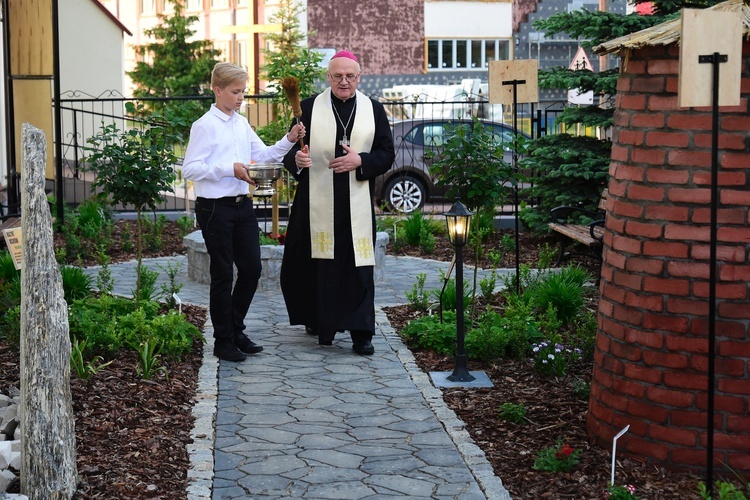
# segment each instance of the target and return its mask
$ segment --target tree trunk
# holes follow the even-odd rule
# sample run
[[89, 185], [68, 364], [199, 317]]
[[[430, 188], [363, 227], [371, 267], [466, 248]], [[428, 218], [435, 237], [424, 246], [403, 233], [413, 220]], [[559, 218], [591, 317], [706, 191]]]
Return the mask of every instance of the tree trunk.
[[43, 132], [25, 123], [22, 130], [23, 161], [22, 168], [22, 277], [20, 358], [22, 451], [21, 456], [21, 491], [31, 499], [70, 499], [75, 492], [77, 480], [75, 430], [70, 383], [70, 344], [67, 308], [63, 295], [61, 274], [55, 258], [51, 216], [44, 188], [45, 182], [46, 144]]

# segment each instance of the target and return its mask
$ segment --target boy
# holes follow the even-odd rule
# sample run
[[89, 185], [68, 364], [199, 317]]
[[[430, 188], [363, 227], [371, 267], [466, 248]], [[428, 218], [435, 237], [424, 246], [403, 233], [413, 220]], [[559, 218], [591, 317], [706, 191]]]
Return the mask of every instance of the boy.
[[[193, 124], [183, 164], [183, 176], [193, 182], [196, 198], [195, 208], [196, 218], [202, 232], [210, 259], [210, 314], [214, 329], [214, 355], [223, 360], [236, 362], [246, 360], [246, 355], [260, 352], [264, 349], [252, 341], [244, 334], [244, 320], [257, 287], [261, 272], [259, 229], [252, 202], [248, 197], [250, 180], [246, 168], [249, 163], [281, 162], [284, 156], [305, 133], [304, 126], [300, 124], [291, 128], [287, 135], [272, 146], [266, 146], [252, 129], [246, 119], [237, 112], [243, 103], [248, 74], [242, 67], [228, 63], [217, 63], [212, 71], [211, 86], [216, 98], [210, 110]], [[238, 271], [236, 283], [232, 286], [234, 264]]]

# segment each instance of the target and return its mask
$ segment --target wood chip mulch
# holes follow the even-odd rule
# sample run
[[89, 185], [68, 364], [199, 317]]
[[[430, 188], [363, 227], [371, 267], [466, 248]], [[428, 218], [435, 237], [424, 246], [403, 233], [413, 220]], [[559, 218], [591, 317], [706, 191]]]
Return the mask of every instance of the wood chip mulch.
[[[201, 346], [196, 343], [192, 353], [180, 362], [168, 362], [169, 381], [160, 375], [149, 381], [140, 379], [135, 372], [136, 358], [127, 352], [88, 381], [78, 380], [73, 374], [71, 384], [76, 422], [77, 455], [80, 483], [76, 499], [185, 499], [189, 461], [186, 449], [193, 424], [191, 412], [202, 354]], [[502, 360], [492, 364], [471, 363], [468, 368], [487, 372], [495, 387], [487, 389], [443, 389], [444, 400], [458, 415], [477, 444], [484, 450], [489, 461], [514, 499], [602, 499], [610, 477], [610, 451], [591, 446], [585, 428], [587, 401], [572, 390], [573, 378], [589, 379], [592, 367], [580, 364], [565, 378], [545, 378], [536, 374], [528, 362]], [[616, 484], [633, 484], [640, 499], [697, 499], [698, 477], [647, 467], [635, 460], [620, 458], [617, 464]], [[569, 473], [539, 472], [531, 468], [537, 452], [561, 439], [580, 452], [580, 463]], [[0, 391], [6, 392], [10, 386], [18, 387], [18, 352], [11, 351], [0, 338]], [[415, 356], [422, 371], [450, 371], [454, 365], [453, 359], [417, 351]], [[524, 424], [512, 424], [500, 418], [498, 409], [506, 402], [525, 405], [527, 412]], [[183, 254], [182, 239], [174, 224], [170, 224], [163, 249], [147, 256]], [[396, 331], [417, 314], [407, 306], [385, 308], [389, 319]], [[538, 245], [553, 240], [522, 237], [520, 254], [524, 262], [534, 262], [538, 255]], [[435, 253], [424, 257], [449, 260], [454, 250], [438, 236]], [[191, 321], [202, 328], [206, 315], [206, 309], [182, 306]], [[113, 262], [132, 259], [134, 254], [115, 249], [110, 253]], [[512, 252], [503, 260], [503, 267], [513, 267], [516, 255]], [[420, 255], [420, 249], [400, 248], [400, 255]], [[467, 262], [473, 262], [468, 249], [465, 253]]]

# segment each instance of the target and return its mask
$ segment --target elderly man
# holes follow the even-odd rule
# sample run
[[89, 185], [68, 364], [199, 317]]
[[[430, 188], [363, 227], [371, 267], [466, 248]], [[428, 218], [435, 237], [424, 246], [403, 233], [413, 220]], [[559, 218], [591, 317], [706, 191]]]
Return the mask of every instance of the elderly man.
[[301, 102], [302, 120], [310, 141], [303, 149], [296, 145], [284, 158], [284, 165], [299, 182], [287, 230], [281, 274], [281, 285], [291, 325], [305, 325], [308, 334], [317, 335], [320, 345], [331, 345], [337, 331], [349, 330], [354, 351], [361, 355], [370, 355], [375, 352], [371, 342], [374, 331], [374, 250], [375, 230], [373, 198], [373, 180], [391, 167], [395, 154], [389, 121], [382, 105], [357, 91], [361, 70], [358, 60], [350, 51], [340, 51], [331, 58], [326, 78], [331, 86], [321, 93]]

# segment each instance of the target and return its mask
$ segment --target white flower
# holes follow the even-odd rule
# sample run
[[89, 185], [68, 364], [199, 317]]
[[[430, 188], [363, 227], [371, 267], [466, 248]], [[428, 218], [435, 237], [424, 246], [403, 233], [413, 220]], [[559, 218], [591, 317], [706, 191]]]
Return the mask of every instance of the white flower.
[[554, 354], [551, 354], [551, 353], [547, 355], [548, 359], [554, 360], [555, 358]]

